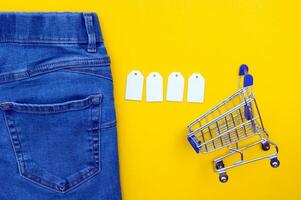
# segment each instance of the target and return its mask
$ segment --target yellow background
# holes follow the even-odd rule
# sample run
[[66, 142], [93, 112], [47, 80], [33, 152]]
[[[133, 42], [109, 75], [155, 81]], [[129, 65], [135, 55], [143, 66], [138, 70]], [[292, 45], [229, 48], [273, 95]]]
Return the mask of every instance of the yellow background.
[[[64, 1], [28, 0], [24, 1], [8, 0], [0, 2], [0, 9], [4, 11], [96, 11], [99, 15], [107, 49], [111, 57], [114, 82], [119, 134], [119, 143], [122, 191], [124, 200], [153, 200], [246, 199], [287, 199], [294, 200], [301, 199], [300, 183], [301, 179], [300, 166], [301, 140], [300, 123], [300, 60], [300, 7], [300, 1], [266, 0], [142, 0], [72, 0]], [[210, 163], [216, 154], [196, 155], [186, 140], [186, 127], [188, 123], [237, 89], [237, 70], [240, 63], [248, 63], [255, 78], [255, 92], [266, 128], [275, 142], [280, 146], [281, 167], [275, 170], [269, 166], [269, 159], [228, 171], [230, 178], [228, 184], [221, 184]], [[152, 71], [159, 71], [164, 77], [164, 85], [169, 72], [180, 71], [186, 77], [195, 72], [201, 72], [206, 80], [206, 88], [205, 103], [201, 104], [164, 102], [158, 103], [124, 101], [126, 74], [134, 69], [140, 69], [145, 76]]]

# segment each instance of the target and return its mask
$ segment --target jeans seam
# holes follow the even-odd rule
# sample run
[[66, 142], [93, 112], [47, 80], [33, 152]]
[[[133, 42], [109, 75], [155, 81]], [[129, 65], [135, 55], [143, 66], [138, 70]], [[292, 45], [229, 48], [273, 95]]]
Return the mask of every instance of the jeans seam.
[[97, 66], [106, 65], [110, 63], [110, 61], [109, 57], [102, 57], [104, 58], [92, 59], [81, 59], [67, 60], [49, 64], [39, 65], [36, 66], [31, 69], [25, 69], [21, 71], [16, 72], [12, 72], [0, 74], [0, 83], [4, 83], [13, 81], [26, 79], [43, 74], [55, 71], [62, 69], [67, 68], [82, 66]]
[[89, 75], [94, 76], [101, 78], [107, 79], [108, 80], [113, 81], [112, 78], [100, 75], [87, 72], [79, 71], [69, 69], [65, 69], [61, 71], [63, 71], [72, 73], [76, 73]]
[[[13, 145], [13, 141], [11, 131], [8, 124], [7, 120], [7, 116], [6, 116], [5, 112], [2, 112], [4, 117], [6, 126], [8, 133], [8, 134], [10, 138], [11, 144], [13, 148], [16, 159], [17, 165], [19, 170], [18, 171], [20, 175], [21, 176], [22, 176], [22, 172], [20, 171], [22, 171], [18, 157], [16, 149], [14, 143]], [[24, 166], [23, 167], [24, 169]]]
[[[0, 43], [16, 43], [33, 44], [38, 44], [36, 43], [45, 44], [88, 44], [88, 40], [80, 40], [64, 38], [60, 38], [46, 39], [48, 38], [42, 39], [28, 39], [30, 40], [24, 39], [12, 39], [7, 38], [3, 39], [0, 39]], [[95, 41], [98, 43], [102, 43], [104, 41], [100, 40]]]
[[[34, 175], [34, 174], [26, 172], [21, 173], [20, 176], [24, 177], [27, 180], [33, 183], [41, 186], [47, 189], [51, 189], [53, 191], [61, 193], [65, 193], [71, 190], [75, 187], [79, 185], [85, 181], [99, 173], [99, 169], [95, 170], [95, 166], [88, 171], [80, 177], [86, 176], [84, 175], [88, 174], [90, 175], [88, 175], [79, 182], [77, 179], [74, 181], [70, 182], [70, 186], [69, 188], [65, 190], [62, 190], [56, 189], [60, 187], [59, 186], [58, 184], [52, 183], [41, 177], [37, 176]], [[28, 177], [29, 174], [31, 177], [35, 177], [39, 179], [43, 180], [44, 183], [41, 183], [41, 181], [37, 181], [33, 179]], [[90, 172], [94, 172], [90, 174], [88, 173], [90, 173]], [[79, 183], [74, 183], [77, 182]]]
[[[7, 102], [1, 103], [0, 104], [0, 109], [7, 110], [13, 110], [17, 112], [30, 113], [55, 113], [64, 112], [72, 110], [81, 110], [86, 108], [92, 105], [93, 103], [93, 98], [97, 97], [101, 99], [102, 97], [100, 93], [97, 95], [91, 95], [87, 97], [84, 99], [69, 101], [63, 103], [47, 104], [26, 104], [10, 102], [6, 103]], [[43, 110], [36, 110], [36, 108], [43, 108], [48, 107], [50, 108], [59, 107], [55, 110], [51, 110], [47, 109]]]
[[117, 123], [115, 119], [114, 121], [103, 123], [101, 125], [101, 129], [111, 128], [112, 127], [116, 127], [116, 123]]

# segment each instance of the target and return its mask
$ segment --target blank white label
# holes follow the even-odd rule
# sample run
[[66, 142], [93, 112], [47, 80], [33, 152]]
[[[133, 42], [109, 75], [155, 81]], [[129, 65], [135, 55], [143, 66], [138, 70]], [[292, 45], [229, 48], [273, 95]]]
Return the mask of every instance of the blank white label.
[[169, 101], [175, 101], [179, 102], [183, 101], [184, 82], [184, 78], [180, 72], [173, 72], [169, 75], [168, 80], [167, 87], [167, 91], [166, 100]]
[[148, 76], [146, 80], [146, 101], [151, 102], [156, 102], [163, 101], [163, 80], [161, 75], [157, 72], [151, 72]]
[[127, 77], [126, 92], [126, 96], [124, 97], [128, 100], [142, 100], [143, 86], [144, 78], [141, 72], [137, 70], [134, 70], [130, 72]]
[[200, 74], [198, 73], [194, 73], [189, 77], [188, 84], [188, 88], [187, 101], [190, 102], [195, 102], [200, 103], [204, 102], [204, 97], [205, 81], [204, 77]]

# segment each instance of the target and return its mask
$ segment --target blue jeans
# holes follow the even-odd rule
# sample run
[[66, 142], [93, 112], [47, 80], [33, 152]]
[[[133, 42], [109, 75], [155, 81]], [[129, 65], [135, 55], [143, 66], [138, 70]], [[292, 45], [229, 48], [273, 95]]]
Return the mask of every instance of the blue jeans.
[[95, 13], [0, 13], [0, 145], [0, 200], [121, 200], [115, 109], [114, 106], [112, 77], [110, 67], [110, 60], [105, 48], [97, 16]]

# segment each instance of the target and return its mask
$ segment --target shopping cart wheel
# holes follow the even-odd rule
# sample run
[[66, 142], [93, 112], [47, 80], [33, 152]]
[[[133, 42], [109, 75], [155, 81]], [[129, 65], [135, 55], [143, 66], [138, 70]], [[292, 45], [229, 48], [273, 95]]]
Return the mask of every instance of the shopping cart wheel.
[[278, 168], [280, 164], [280, 162], [277, 157], [270, 159], [270, 165], [274, 168]]
[[260, 143], [262, 144], [262, 148], [264, 151], [268, 151], [270, 148], [270, 143], [267, 141]]
[[216, 161], [216, 166], [215, 166], [217, 170], [224, 168], [225, 166], [223, 162], [224, 161], [218, 161], [217, 163]]
[[220, 182], [225, 183], [228, 181], [228, 175], [224, 172], [225, 173], [221, 173], [219, 176], [219, 178]]

